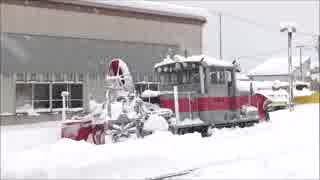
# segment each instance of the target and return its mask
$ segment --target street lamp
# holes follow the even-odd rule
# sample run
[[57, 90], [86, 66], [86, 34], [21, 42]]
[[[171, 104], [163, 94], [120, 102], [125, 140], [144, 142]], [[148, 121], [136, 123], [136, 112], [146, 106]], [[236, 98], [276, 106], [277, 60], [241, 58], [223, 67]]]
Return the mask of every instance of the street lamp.
[[299, 48], [299, 53], [300, 65], [299, 63], [300, 68], [298, 69], [300, 69], [300, 73], [299, 80], [304, 81], [303, 72], [302, 63], [303, 65], [302, 60], [302, 49], [306, 47], [307, 46], [302, 45], [298, 45], [298, 46], [295, 47], [298, 48]]
[[287, 23], [288, 24], [280, 25], [281, 27], [280, 32], [287, 32], [288, 34], [288, 72], [289, 90], [289, 110], [292, 111], [293, 111], [293, 84], [292, 67], [292, 34], [296, 32], [296, 27], [295, 29], [294, 25]]

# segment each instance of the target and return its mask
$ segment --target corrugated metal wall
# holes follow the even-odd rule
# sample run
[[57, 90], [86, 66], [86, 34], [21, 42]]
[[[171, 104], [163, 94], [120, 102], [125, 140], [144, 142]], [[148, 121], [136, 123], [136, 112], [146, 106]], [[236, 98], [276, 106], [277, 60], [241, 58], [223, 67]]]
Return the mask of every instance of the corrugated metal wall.
[[15, 113], [15, 94], [16, 90], [15, 89], [15, 81], [13, 73], [0, 73], [0, 113]]
[[83, 85], [83, 97], [85, 108], [88, 105], [89, 95], [93, 95], [94, 99], [103, 100], [105, 91], [104, 80], [105, 65], [113, 58], [121, 58], [128, 63], [135, 81], [149, 80], [154, 81], [156, 77], [152, 77], [154, 64], [162, 60], [168, 52], [177, 53], [181, 52], [177, 45], [157, 44], [138, 42], [128, 42], [105, 40], [77, 38], [58, 37], [7, 33], [2, 34], [3, 39], [1, 48], [2, 54], [2, 68], [3, 72], [7, 76], [0, 82], [2, 83], [1, 90], [2, 96], [1, 100], [2, 106], [1, 112], [15, 113], [15, 83], [14, 74], [20, 72], [60, 72], [64, 73], [69, 72], [80, 72], [85, 74]]
[[144, 43], [142, 42], [129, 42], [105, 40], [92, 39], [46, 36], [19, 34], [4, 33], [2, 37], [3, 45], [2, 50], [3, 66], [3, 70], [6, 72], [100, 72], [104, 69], [102, 65], [113, 58], [121, 58], [127, 62], [134, 71], [144, 73], [152, 71], [154, 63], [161, 61], [170, 48], [173, 53], [181, 53], [177, 45]]

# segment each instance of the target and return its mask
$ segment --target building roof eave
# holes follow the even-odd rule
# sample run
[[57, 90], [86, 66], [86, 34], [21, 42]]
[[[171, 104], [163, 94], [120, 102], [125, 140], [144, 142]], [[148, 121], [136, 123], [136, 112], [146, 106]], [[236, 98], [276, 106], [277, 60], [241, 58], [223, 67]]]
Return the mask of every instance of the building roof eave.
[[[107, 1], [87, 0], [48, 0], [50, 1], [58, 3], [63, 3], [77, 5], [93, 7], [100, 8], [130, 12], [140, 13], [147, 14], [155, 15], [159, 16], [172, 17], [188, 19], [196, 20], [202, 23], [206, 23], [207, 19], [205, 15], [200, 13], [192, 13], [189, 11], [184, 12], [178, 11], [174, 11], [174, 7], [170, 10], [159, 9], [156, 7], [152, 6], [146, 7], [133, 5], [133, 3], [129, 4], [130, 3], [121, 3], [121, 1]], [[169, 5], [162, 3], [167, 6]], [[160, 2], [155, 2], [159, 3], [160, 6]], [[170, 7], [167, 8], [170, 9]]]

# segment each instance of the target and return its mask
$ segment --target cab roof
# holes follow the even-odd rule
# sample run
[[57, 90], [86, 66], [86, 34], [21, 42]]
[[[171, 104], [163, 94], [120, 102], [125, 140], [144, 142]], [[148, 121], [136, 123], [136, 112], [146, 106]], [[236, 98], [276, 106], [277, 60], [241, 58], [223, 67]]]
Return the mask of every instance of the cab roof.
[[155, 64], [153, 68], [157, 68], [171, 65], [177, 63], [200, 63], [204, 66], [209, 67], [213, 66], [218, 67], [222, 67], [231, 68], [235, 66], [232, 63], [222, 60], [214, 58], [204, 55], [196, 55], [185, 58], [185, 57], [178, 55], [174, 55], [172, 60], [169, 56], [168, 56], [160, 62]]

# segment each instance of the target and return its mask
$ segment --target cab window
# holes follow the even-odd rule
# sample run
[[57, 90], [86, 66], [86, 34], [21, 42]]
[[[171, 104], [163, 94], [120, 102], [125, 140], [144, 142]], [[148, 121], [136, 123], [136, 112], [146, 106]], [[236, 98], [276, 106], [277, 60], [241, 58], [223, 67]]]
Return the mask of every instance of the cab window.
[[228, 76], [226, 72], [227, 71], [222, 70], [224, 69], [219, 69], [211, 68], [210, 71], [210, 80], [211, 84], [224, 84], [226, 83], [227, 77]]
[[172, 79], [170, 74], [168, 73], [161, 73], [160, 76], [160, 82], [163, 84], [171, 84], [171, 79]]
[[175, 73], [170, 73], [171, 80], [170, 83], [173, 84], [177, 84], [178, 82], [178, 75]]
[[225, 71], [225, 78], [228, 83], [232, 81], [231, 71]]
[[191, 83], [200, 83], [200, 77], [199, 70], [197, 69], [193, 69], [192, 71], [191, 69], [190, 79]]

